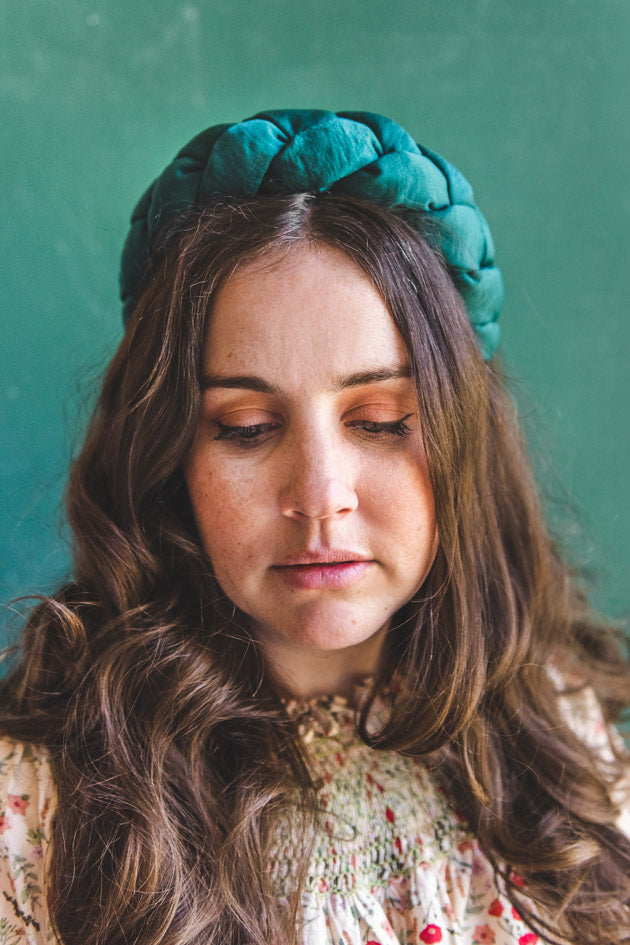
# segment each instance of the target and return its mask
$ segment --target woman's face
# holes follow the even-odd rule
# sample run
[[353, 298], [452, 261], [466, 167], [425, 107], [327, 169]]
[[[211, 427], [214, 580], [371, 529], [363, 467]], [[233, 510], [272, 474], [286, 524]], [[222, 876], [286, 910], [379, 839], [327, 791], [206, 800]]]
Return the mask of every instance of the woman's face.
[[419, 590], [434, 559], [437, 541], [434, 507], [407, 350], [380, 295], [358, 267], [339, 250], [303, 244], [282, 258], [272, 256], [244, 265], [223, 284], [212, 309], [203, 356], [204, 391], [197, 436], [186, 467], [187, 484], [201, 539], [219, 584], [231, 601], [251, 618], [252, 629], [281, 677], [297, 692], [314, 688], [326, 692], [328, 666], [349, 677], [374, 670], [385, 629], [393, 614]]

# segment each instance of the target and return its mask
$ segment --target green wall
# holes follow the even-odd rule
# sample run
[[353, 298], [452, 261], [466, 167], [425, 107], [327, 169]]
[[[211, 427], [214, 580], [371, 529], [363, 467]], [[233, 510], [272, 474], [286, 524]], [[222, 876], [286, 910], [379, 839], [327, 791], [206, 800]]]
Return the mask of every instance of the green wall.
[[629, 407], [628, 222], [630, 215], [630, 3], [626, 0], [391, 0], [2, 0], [0, 5], [2, 152], [2, 445], [0, 464], [3, 496], [0, 529], [0, 599], [50, 588], [69, 566], [61, 503], [67, 462], [78, 442], [97, 376], [120, 337], [117, 273], [119, 251], [134, 201], [184, 141], [208, 124], [239, 119], [264, 108], [286, 106], [365, 109], [388, 114], [464, 171], [493, 230], [506, 285], [503, 353], [537, 455], [544, 489], [558, 500], [549, 512], [567, 533], [577, 562], [596, 576], [594, 600], [619, 617], [629, 608]]

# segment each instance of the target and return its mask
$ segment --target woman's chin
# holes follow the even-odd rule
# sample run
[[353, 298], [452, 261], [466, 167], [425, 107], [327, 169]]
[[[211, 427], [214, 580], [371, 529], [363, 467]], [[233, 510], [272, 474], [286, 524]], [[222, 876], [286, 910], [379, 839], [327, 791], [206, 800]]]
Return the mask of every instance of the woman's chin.
[[389, 614], [371, 614], [368, 618], [352, 606], [326, 603], [319, 603], [302, 608], [294, 614], [273, 622], [253, 622], [253, 633], [262, 643], [280, 651], [287, 650], [300, 650], [328, 652], [363, 646], [374, 637], [382, 633], [389, 619]]

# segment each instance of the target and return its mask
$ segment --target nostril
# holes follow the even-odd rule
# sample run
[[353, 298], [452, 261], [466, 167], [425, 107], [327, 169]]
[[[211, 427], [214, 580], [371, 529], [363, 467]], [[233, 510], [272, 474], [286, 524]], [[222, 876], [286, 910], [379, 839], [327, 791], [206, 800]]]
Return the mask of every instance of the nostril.
[[358, 503], [356, 492], [352, 486], [340, 480], [328, 479], [315, 482], [303, 480], [298, 480], [285, 494], [282, 498], [282, 510], [284, 515], [295, 518], [304, 519], [322, 519], [350, 514], [357, 507]]

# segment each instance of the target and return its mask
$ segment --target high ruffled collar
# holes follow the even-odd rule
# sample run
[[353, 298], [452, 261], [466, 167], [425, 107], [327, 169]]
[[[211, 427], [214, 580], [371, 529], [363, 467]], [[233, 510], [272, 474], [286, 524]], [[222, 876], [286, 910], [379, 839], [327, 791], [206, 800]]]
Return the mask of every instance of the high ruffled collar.
[[[308, 698], [287, 697], [282, 699], [287, 716], [296, 723], [298, 732], [304, 742], [308, 743], [317, 737], [334, 737], [343, 732], [351, 732], [356, 730], [359, 713], [368, 695], [374, 677], [366, 677], [355, 684], [350, 697], [337, 694], [319, 695]], [[397, 688], [393, 685], [386, 690], [385, 699], [377, 698], [370, 716], [369, 728], [379, 729], [390, 710]]]

